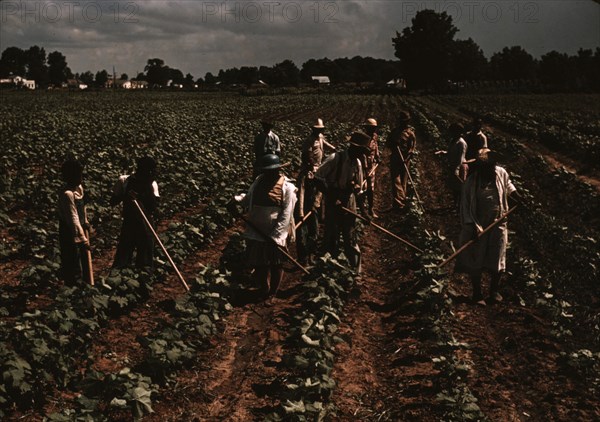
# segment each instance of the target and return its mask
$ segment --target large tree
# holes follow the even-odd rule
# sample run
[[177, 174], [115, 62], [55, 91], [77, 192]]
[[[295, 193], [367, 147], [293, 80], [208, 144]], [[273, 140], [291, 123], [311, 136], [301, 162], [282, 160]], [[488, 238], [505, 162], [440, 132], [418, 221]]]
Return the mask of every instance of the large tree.
[[486, 75], [488, 62], [481, 48], [470, 38], [466, 40], [455, 40], [452, 47], [450, 79], [454, 81], [468, 81], [481, 79]]
[[103, 71], [98, 71], [95, 76], [95, 82], [96, 86], [101, 87], [105, 87], [107, 83], [109, 78], [109, 73], [105, 70], [101, 70]]
[[205, 83], [210, 85], [215, 84], [218, 80], [211, 72], [207, 72], [205, 75], [204, 79]]
[[90, 71], [88, 70], [79, 75], [79, 81], [85, 84], [89, 87], [91, 87], [94, 82], [94, 74]]
[[44, 48], [41, 48], [36, 45], [31, 47], [25, 51], [26, 65], [27, 69], [26, 76], [29, 79], [35, 80], [37, 85], [45, 85], [48, 81], [48, 68], [46, 62], [46, 53]]
[[500, 52], [495, 53], [490, 60], [490, 65], [493, 79], [501, 80], [515, 80], [524, 79], [526, 80], [535, 78], [537, 69], [537, 64], [534, 58], [520, 46], [515, 46], [511, 47], [506, 47]]
[[0, 77], [4, 78], [10, 76], [11, 74], [15, 76], [25, 76], [26, 72], [26, 61], [25, 52], [21, 49], [17, 47], [9, 47], [3, 51], [0, 60]]
[[401, 34], [397, 32], [393, 42], [395, 49], [395, 54], [400, 60], [402, 69], [409, 86], [419, 88], [444, 85], [451, 75], [452, 60], [451, 56], [454, 45], [454, 37], [458, 30], [452, 23], [452, 17], [445, 12], [439, 13], [427, 9], [418, 12], [412, 20], [412, 26], [404, 28]]
[[65, 82], [69, 79], [73, 77], [71, 70], [68, 66], [66, 61], [66, 57], [58, 51], [53, 51], [48, 56], [48, 78], [50, 83], [54, 85], [60, 85]]
[[297, 86], [300, 81], [300, 71], [293, 61], [289, 60], [284, 60], [284, 61], [273, 66], [273, 72], [271, 84], [282, 86]]
[[575, 64], [575, 60], [564, 53], [560, 53], [555, 50], [541, 56], [539, 70], [539, 76], [543, 83], [553, 86], [555, 88], [567, 88], [575, 85], [576, 71]]
[[171, 78], [170, 70], [163, 60], [158, 58], [148, 59], [146, 67], [144, 69], [146, 73], [146, 79], [151, 87], [158, 86], [165, 86]]

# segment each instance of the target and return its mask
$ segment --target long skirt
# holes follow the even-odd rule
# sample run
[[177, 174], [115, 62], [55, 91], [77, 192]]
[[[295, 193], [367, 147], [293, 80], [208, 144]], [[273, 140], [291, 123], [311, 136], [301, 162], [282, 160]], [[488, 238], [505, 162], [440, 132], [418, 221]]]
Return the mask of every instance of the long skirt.
[[[470, 274], [475, 274], [480, 273], [484, 270], [492, 272], [504, 272], [506, 267], [506, 249], [508, 241], [508, 236], [507, 223], [496, 226], [476, 241], [476, 243], [465, 250], [458, 256], [456, 265], [455, 272], [462, 272]], [[459, 238], [459, 242], [461, 246], [468, 242], [472, 237], [472, 226], [465, 226], [461, 231]]]
[[282, 265], [284, 261], [283, 255], [277, 247], [276, 245], [270, 242], [262, 241], [251, 239], [247, 239], [246, 244], [245, 263], [249, 268], [253, 268], [263, 266], [273, 266]]

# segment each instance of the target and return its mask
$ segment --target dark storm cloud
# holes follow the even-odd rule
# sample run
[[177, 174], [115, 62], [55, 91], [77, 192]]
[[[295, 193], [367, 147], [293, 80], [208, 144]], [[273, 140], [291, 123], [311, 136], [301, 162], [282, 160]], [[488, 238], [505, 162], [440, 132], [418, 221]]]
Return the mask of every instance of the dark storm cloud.
[[600, 7], [591, 1], [509, 1], [286, 1], [42, 1], [16, 1], [4, 0], [1, 4], [0, 50], [14, 45], [23, 48], [36, 44], [45, 47], [47, 52], [58, 50], [65, 54], [73, 71], [111, 69], [132, 74], [142, 70], [149, 58], [160, 57], [169, 65], [198, 77], [221, 68], [246, 65], [270, 65], [288, 58], [299, 64], [310, 58], [367, 56], [393, 58], [394, 53], [391, 38], [409, 24], [418, 9], [429, 8], [450, 13], [459, 29], [458, 38], [472, 38], [479, 43], [488, 57], [505, 46], [521, 45], [536, 56], [554, 49], [574, 54], [579, 47], [592, 48], [600, 45]]

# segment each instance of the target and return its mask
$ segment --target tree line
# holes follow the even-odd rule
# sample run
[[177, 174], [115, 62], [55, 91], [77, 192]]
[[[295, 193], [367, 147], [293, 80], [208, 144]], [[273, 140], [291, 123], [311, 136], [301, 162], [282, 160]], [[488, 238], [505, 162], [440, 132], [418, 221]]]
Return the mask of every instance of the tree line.
[[459, 82], [489, 80], [503, 81], [528, 80], [538, 80], [543, 84], [559, 90], [600, 90], [600, 49], [580, 49], [576, 55], [572, 55], [551, 51], [536, 59], [520, 46], [506, 47], [492, 55], [489, 61], [484, 55], [482, 50], [473, 39], [462, 40], [454, 38], [459, 30], [453, 24], [451, 16], [444, 12], [438, 13], [432, 10], [421, 10], [412, 21], [412, 26], [405, 28], [392, 39], [395, 50], [395, 55], [399, 60], [403, 75], [406, 79], [410, 88], [433, 88], [444, 86], [449, 81]]
[[[391, 40], [398, 60], [387, 60], [368, 57], [310, 59], [302, 64], [300, 68], [291, 60], [285, 60], [272, 66], [245, 66], [222, 69], [215, 75], [210, 72], [197, 79], [190, 74], [169, 66], [161, 58], [150, 58], [143, 71], [134, 79], [147, 81], [150, 87], [162, 87], [170, 84], [188, 88], [196, 84], [216, 85], [216, 84], [249, 86], [262, 83], [273, 86], [297, 86], [303, 83], [310, 83], [312, 76], [328, 76], [332, 83], [370, 83], [381, 85], [394, 78], [405, 78], [410, 89], [442, 88], [450, 82], [455, 83], [486, 80], [501, 81], [524, 81], [537, 80], [553, 89], [569, 91], [600, 91], [600, 49], [581, 49], [574, 55], [551, 51], [536, 59], [520, 46], [506, 47], [487, 59], [478, 44], [471, 38], [464, 40], [455, 38], [458, 31], [447, 12], [438, 13], [432, 10], [421, 10], [413, 18], [411, 26], [405, 28]], [[0, 58], [0, 77], [4, 78], [13, 75], [35, 80], [38, 86], [59, 85], [73, 78], [90, 86], [104, 86], [112, 76], [105, 69], [94, 73], [87, 71], [80, 74], [73, 74], [63, 54], [55, 50], [47, 55], [43, 47], [33, 46], [25, 50], [15, 47], [5, 48]], [[127, 74], [121, 74], [120, 79], [128, 79]]]

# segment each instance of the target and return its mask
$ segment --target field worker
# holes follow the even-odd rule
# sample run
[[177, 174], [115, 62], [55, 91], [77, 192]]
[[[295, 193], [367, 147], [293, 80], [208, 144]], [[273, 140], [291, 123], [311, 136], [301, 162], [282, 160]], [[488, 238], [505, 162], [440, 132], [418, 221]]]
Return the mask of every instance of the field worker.
[[448, 129], [448, 134], [450, 138], [450, 144], [447, 152], [448, 166], [448, 184], [454, 199], [454, 205], [458, 208], [460, 201], [462, 185], [466, 178], [463, 165], [465, 163], [467, 146], [466, 142], [462, 136], [464, 131], [463, 125], [459, 123], [452, 123]]
[[380, 162], [380, 155], [378, 145], [379, 136], [377, 132], [378, 126], [377, 121], [373, 118], [369, 118], [362, 126], [363, 131], [370, 137], [369, 144], [368, 142], [369, 151], [365, 156], [364, 166], [365, 178], [367, 183], [366, 190], [366, 198], [368, 202], [368, 211], [370, 216], [374, 218], [378, 217], [374, 211], [374, 196], [375, 172], [375, 166]]
[[[488, 149], [482, 149], [473, 165], [473, 170], [464, 185], [460, 207], [461, 229], [459, 241], [461, 245], [478, 236], [481, 232], [509, 209], [508, 196], [516, 192], [516, 189], [510, 180], [507, 171], [503, 168], [497, 165], [495, 155]], [[489, 272], [491, 280], [489, 301], [493, 303], [503, 300], [498, 291], [501, 274], [505, 271], [508, 236], [507, 224], [505, 220], [479, 238], [475, 244], [468, 248], [459, 255], [455, 271], [460, 272], [465, 272], [470, 275], [473, 291], [473, 303], [485, 304], [481, 290], [481, 279], [483, 270]]]
[[59, 225], [59, 243], [61, 262], [61, 277], [67, 285], [74, 286], [77, 282], [90, 280], [87, 252], [90, 247], [89, 239], [86, 233], [89, 228], [84, 202], [84, 194], [82, 185], [83, 173], [83, 167], [77, 160], [69, 159], [62, 164], [61, 171], [62, 178], [65, 183], [59, 195], [58, 205]]
[[261, 121], [262, 131], [258, 134], [256, 136], [254, 140], [254, 149], [256, 162], [259, 162], [263, 155], [270, 154], [281, 155], [281, 143], [279, 137], [272, 131], [274, 124], [269, 120]]
[[113, 265], [114, 268], [131, 267], [133, 260], [133, 256], [135, 251], [135, 267], [153, 269], [154, 243], [153, 235], [133, 201], [135, 198], [149, 221], [153, 225], [153, 216], [157, 208], [159, 196], [158, 186], [155, 180], [156, 170], [156, 161], [150, 157], [144, 157], [137, 160], [137, 167], [134, 174], [120, 176], [113, 188], [113, 193], [109, 203], [113, 206], [123, 202], [123, 220], [119, 239]]
[[488, 142], [487, 137], [482, 131], [483, 124], [481, 119], [475, 118], [472, 123], [469, 132], [466, 133], [465, 138], [467, 145], [466, 159], [467, 161], [476, 159], [479, 150], [488, 148]]
[[317, 121], [312, 127], [311, 133], [303, 143], [302, 147], [300, 171], [298, 177], [298, 196], [297, 213], [298, 221], [302, 221], [309, 212], [311, 213], [301, 225], [296, 236], [297, 242], [296, 244], [299, 262], [303, 264], [312, 264], [313, 260], [312, 258], [317, 246], [318, 228], [317, 210], [320, 206], [321, 198], [321, 194], [316, 187], [308, 177], [314, 175], [322, 162], [324, 154], [325, 138], [323, 134], [325, 128], [322, 119], [317, 119]]
[[[405, 205], [408, 177], [407, 169], [409, 169], [410, 161], [414, 153], [416, 146], [416, 138], [414, 129], [409, 124], [411, 117], [409, 113], [403, 110], [399, 114], [396, 127], [391, 132], [386, 143], [386, 147], [390, 149], [390, 170], [393, 206], [393, 210], [401, 210]], [[399, 150], [403, 155], [401, 156]], [[404, 165], [402, 161], [404, 158]]]
[[[248, 225], [244, 234], [247, 246], [246, 253], [246, 262], [247, 266], [254, 269], [254, 274], [262, 292], [268, 296], [274, 296], [277, 292], [284, 275], [283, 264], [285, 258], [275, 244], [286, 248], [289, 235], [293, 237], [294, 225], [293, 214], [296, 201], [296, 188], [281, 172], [281, 166], [280, 158], [274, 154], [262, 155], [255, 167], [261, 172], [250, 187], [246, 195], [241, 198], [241, 204], [248, 212], [248, 219], [261, 233]], [[274, 242], [269, 241], [260, 233], [269, 236]]]
[[360, 196], [364, 193], [362, 189], [364, 177], [362, 165], [366, 155], [370, 153], [369, 144], [372, 137], [361, 131], [352, 133], [350, 140], [350, 146], [346, 150], [331, 154], [319, 168], [314, 176], [317, 184], [324, 193], [325, 199], [325, 222], [324, 245], [325, 251], [337, 256], [339, 252], [339, 238], [341, 233], [343, 239], [344, 253], [352, 266], [360, 273], [361, 267], [361, 253], [355, 234], [356, 217], [341, 210], [342, 206], [356, 212], [358, 205], [365, 216], [364, 202]]

